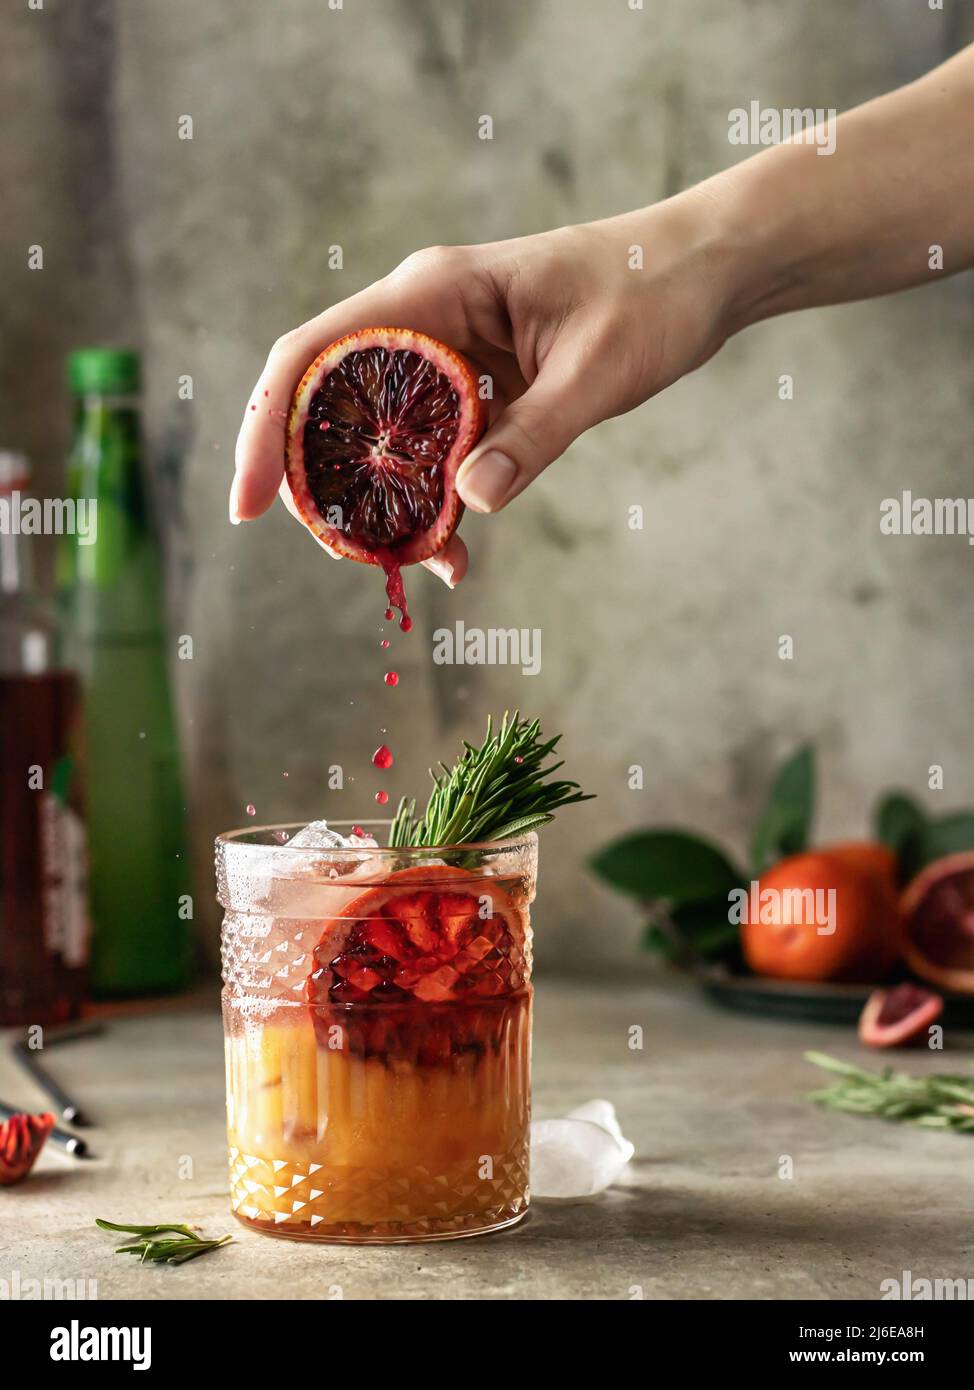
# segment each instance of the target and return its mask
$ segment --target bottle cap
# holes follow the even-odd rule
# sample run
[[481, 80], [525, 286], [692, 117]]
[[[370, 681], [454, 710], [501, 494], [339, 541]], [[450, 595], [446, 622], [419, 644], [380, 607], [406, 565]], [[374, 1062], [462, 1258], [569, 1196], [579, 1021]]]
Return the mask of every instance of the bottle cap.
[[115, 395], [132, 395], [138, 393], [140, 386], [140, 365], [138, 352], [130, 349], [115, 349], [96, 347], [73, 351], [68, 357], [68, 380], [70, 389], [74, 395], [100, 394]]
[[16, 451], [0, 449], [0, 493], [6, 493], [29, 487], [32, 475], [30, 464], [25, 454]]

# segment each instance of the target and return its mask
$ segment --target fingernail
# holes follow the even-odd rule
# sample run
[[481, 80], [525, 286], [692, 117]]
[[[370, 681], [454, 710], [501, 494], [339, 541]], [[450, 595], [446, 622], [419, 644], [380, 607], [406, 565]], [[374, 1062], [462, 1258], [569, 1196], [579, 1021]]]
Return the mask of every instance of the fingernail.
[[229, 520], [232, 525], [239, 525], [241, 520], [238, 510], [238, 487], [239, 475], [235, 474], [232, 483], [229, 496]]
[[489, 513], [500, 507], [510, 491], [516, 479], [517, 468], [514, 462], [498, 450], [490, 449], [475, 460], [457, 484], [462, 500], [475, 511]]
[[438, 557], [432, 557], [425, 562], [425, 567], [446, 583], [449, 588], [454, 589], [455, 585], [453, 581], [454, 567], [450, 562]]

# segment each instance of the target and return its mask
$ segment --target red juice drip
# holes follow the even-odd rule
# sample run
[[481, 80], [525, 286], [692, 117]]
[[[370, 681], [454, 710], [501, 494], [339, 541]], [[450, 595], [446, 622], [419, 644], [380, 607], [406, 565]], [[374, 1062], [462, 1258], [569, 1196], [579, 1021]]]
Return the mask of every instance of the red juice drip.
[[384, 679], [385, 683], [390, 686], [393, 687], [397, 685], [399, 680], [398, 672], [390, 671], [385, 674]]
[[387, 610], [387, 615], [391, 616], [390, 610], [397, 607], [400, 612], [400, 629], [408, 633], [412, 627], [412, 621], [408, 613], [405, 591], [400, 566], [393, 560], [381, 554], [377, 556], [386, 576], [386, 593], [389, 606]]
[[359, 838], [364, 838], [365, 833], [362, 827], [357, 825], [353, 825], [351, 832], [354, 835]]
[[381, 648], [385, 649], [389, 648], [390, 644], [388, 639], [383, 639], [380, 644]]
[[381, 790], [375, 793], [375, 801], [379, 804], [383, 805], [387, 803], [389, 799], [389, 794], [385, 791]]
[[394, 759], [392, 751], [384, 744], [379, 746], [373, 755], [372, 760], [374, 766], [383, 769], [388, 769], [393, 765]]
[[384, 616], [387, 621], [391, 621], [394, 616], [394, 610], [390, 607], [385, 610]]

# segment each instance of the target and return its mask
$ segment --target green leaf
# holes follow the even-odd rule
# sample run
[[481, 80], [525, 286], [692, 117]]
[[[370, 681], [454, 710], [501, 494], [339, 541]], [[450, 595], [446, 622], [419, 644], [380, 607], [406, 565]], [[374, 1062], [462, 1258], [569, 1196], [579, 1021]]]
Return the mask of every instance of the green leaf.
[[876, 838], [897, 854], [906, 840], [924, 828], [927, 818], [923, 810], [912, 798], [903, 793], [891, 792], [882, 797], [875, 808], [873, 819]]
[[645, 901], [663, 900], [677, 905], [725, 897], [741, 880], [741, 875], [717, 847], [699, 837], [675, 830], [642, 830], [608, 843], [590, 859], [590, 868], [610, 886]]
[[728, 919], [729, 903], [726, 895], [702, 902], [685, 903], [672, 909], [670, 914], [674, 931], [687, 942], [695, 957], [708, 961], [734, 961], [740, 955], [740, 927]]
[[752, 862], [754, 873], [758, 875], [778, 859], [801, 852], [807, 847], [814, 810], [814, 760], [811, 746], [802, 747], [782, 765], [777, 774], [752, 839]]
[[650, 921], [644, 927], [641, 938], [641, 945], [645, 950], [659, 955], [670, 962], [681, 956], [681, 944], [669, 930], [657, 921]]
[[644, 949], [660, 955], [672, 963], [683, 966], [719, 962], [735, 968], [741, 961], [739, 926], [728, 921], [728, 900], [726, 896], [698, 902], [687, 902], [678, 906], [658, 905], [644, 929], [641, 943]]
[[974, 848], [974, 813], [964, 811], [929, 820], [907, 844], [906, 849], [911, 859], [910, 868], [914, 872], [931, 862], [947, 855]]

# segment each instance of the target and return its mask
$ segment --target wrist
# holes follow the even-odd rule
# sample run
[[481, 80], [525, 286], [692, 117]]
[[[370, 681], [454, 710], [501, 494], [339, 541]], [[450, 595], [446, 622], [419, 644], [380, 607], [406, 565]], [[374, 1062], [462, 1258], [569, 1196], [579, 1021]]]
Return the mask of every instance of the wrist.
[[708, 226], [709, 255], [723, 335], [728, 338], [754, 323], [786, 311], [801, 282], [800, 249], [786, 227], [789, 208], [776, 190], [768, 187], [768, 165], [754, 159], [711, 178], [682, 195], [695, 201]]

